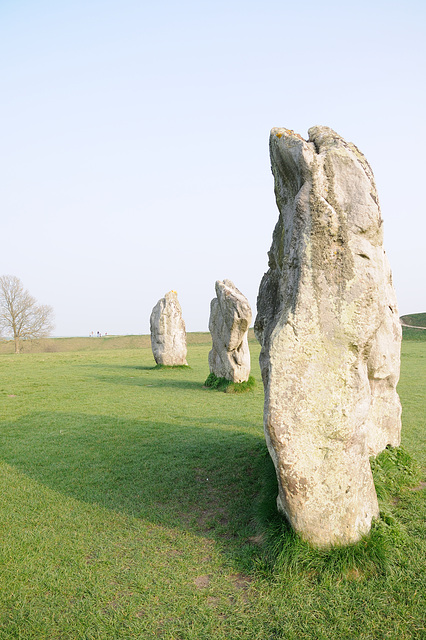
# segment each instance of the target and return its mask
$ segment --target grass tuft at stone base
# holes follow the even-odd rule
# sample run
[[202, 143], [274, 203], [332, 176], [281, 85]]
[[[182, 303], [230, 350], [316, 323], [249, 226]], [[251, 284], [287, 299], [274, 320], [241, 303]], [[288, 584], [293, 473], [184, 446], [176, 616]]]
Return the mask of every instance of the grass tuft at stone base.
[[299, 536], [276, 510], [277, 484], [275, 470], [272, 462], [265, 454], [263, 486], [255, 506], [256, 519], [262, 534], [260, 545], [262, 552], [256, 561], [259, 574], [270, 579], [284, 582], [296, 574], [312, 576], [318, 583], [331, 583], [343, 580], [360, 582], [376, 576], [385, 576], [398, 571], [403, 551], [411, 542], [406, 521], [395, 514], [405, 503], [414, 501], [413, 493], [421, 490], [423, 486], [420, 466], [403, 447], [394, 448], [390, 446], [370, 461], [380, 508], [380, 517], [373, 522], [370, 533], [353, 545], [318, 548], [313, 547]]
[[249, 376], [249, 380], [239, 383], [234, 383], [227, 379], [222, 377], [218, 377], [213, 373], [211, 372], [205, 381], [204, 386], [215, 390], [222, 391], [226, 393], [235, 393], [233, 394], [243, 393], [250, 391], [256, 386], [256, 381], [253, 376]]

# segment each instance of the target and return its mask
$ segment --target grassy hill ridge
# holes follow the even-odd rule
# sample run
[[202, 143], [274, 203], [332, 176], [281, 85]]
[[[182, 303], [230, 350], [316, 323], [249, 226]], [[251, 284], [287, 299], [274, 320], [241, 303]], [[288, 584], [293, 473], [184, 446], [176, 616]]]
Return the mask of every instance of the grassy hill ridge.
[[[105, 351], [123, 349], [142, 349], [151, 347], [150, 335], [109, 335], [100, 337], [53, 337], [22, 341], [22, 353], [45, 353]], [[403, 340], [426, 341], [426, 330], [416, 329], [415, 327], [426, 327], [426, 313], [401, 316], [402, 323], [409, 326], [403, 326]], [[208, 332], [187, 332], [187, 346], [194, 346], [211, 345], [211, 336]], [[0, 339], [0, 355], [14, 353], [14, 340]], [[253, 328], [249, 328], [248, 340], [250, 345], [258, 345]]]
[[[78, 351], [99, 351], [123, 349], [137, 349], [150, 348], [151, 344], [150, 335], [110, 335], [99, 337], [51, 337], [47, 338], [23, 341], [22, 348], [23, 353], [48, 353]], [[211, 336], [209, 332], [189, 332], [187, 335], [187, 345], [192, 346], [211, 345]], [[14, 340], [0, 340], [0, 354], [14, 353]], [[249, 331], [248, 339], [250, 344], [258, 344], [254, 334], [253, 327]]]
[[412, 327], [426, 327], [426, 313], [418, 313], [414, 314], [402, 315], [400, 319], [403, 324], [408, 325]]

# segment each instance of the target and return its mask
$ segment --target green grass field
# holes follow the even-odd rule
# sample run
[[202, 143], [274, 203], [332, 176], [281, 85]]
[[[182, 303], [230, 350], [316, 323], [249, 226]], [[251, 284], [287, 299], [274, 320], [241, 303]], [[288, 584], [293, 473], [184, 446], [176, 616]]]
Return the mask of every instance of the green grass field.
[[[155, 369], [148, 336], [48, 340], [32, 346], [18, 356], [8, 353], [6, 343], [0, 356], [0, 640], [90, 640], [137, 639], [199, 640], [408, 639], [425, 637], [425, 528], [424, 488], [409, 456], [388, 454], [374, 466], [384, 519], [374, 528], [371, 538], [348, 550], [312, 551], [302, 545], [273, 513], [276, 488], [273, 469], [265, 445], [262, 426], [263, 392], [258, 364], [259, 345], [250, 339], [255, 389], [243, 394], [229, 394], [202, 388], [208, 373], [209, 334], [188, 334], [188, 369]], [[403, 446], [419, 465], [425, 465], [425, 416], [426, 342], [403, 341], [400, 392], [403, 408]]]

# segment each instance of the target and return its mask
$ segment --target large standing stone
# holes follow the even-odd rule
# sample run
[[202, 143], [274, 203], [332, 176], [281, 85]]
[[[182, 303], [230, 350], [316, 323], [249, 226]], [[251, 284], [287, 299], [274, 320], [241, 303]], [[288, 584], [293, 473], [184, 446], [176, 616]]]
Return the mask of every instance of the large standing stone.
[[389, 265], [382, 244], [382, 221], [374, 178], [368, 162], [358, 149], [327, 127], [314, 127], [309, 130], [309, 141], [286, 129], [271, 129], [270, 151], [276, 199], [280, 214], [269, 254], [269, 268], [260, 285], [255, 332], [262, 346], [260, 360], [265, 392], [264, 426], [268, 447], [276, 469], [279, 488], [278, 507], [301, 536], [317, 546], [352, 543], [370, 530], [372, 520], [379, 512], [369, 459], [389, 445], [400, 444], [400, 404], [396, 389], [399, 373], [401, 331]]
[[216, 281], [215, 288], [217, 297], [211, 301], [209, 326], [212, 338], [212, 349], [209, 354], [209, 363], [210, 371], [218, 377], [222, 377], [234, 382], [240, 383], [248, 380], [250, 373], [250, 355], [248, 343], [248, 331], [252, 318], [252, 313], [248, 300], [235, 286], [230, 280], [225, 279], [224, 281]]
[[185, 323], [182, 317], [182, 311], [175, 291], [169, 291], [164, 298], [160, 299], [153, 309], [150, 318], [151, 342], [153, 355], [156, 363], [169, 366], [187, 365], [186, 356], [187, 352]]

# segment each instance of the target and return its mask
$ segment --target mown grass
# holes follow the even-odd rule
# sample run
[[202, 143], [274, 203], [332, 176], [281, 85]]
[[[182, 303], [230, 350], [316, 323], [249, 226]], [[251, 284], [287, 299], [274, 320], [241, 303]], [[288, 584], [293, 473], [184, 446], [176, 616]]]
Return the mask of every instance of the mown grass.
[[426, 342], [426, 329], [421, 329], [409, 327], [402, 327], [402, 333], [404, 342], [405, 341]]
[[426, 344], [404, 341], [400, 393], [404, 409], [403, 451], [390, 450], [377, 459], [374, 470], [383, 517], [368, 539], [348, 549], [312, 551], [292, 533], [275, 513], [276, 480], [264, 441], [262, 426], [263, 393], [257, 361], [259, 347], [251, 340], [253, 374], [259, 384], [244, 395], [212, 393], [202, 387], [208, 372], [207, 355], [211, 344], [208, 334], [189, 335], [188, 364], [184, 369], [156, 369], [147, 336], [121, 349], [119, 337], [108, 350], [99, 338], [88, 339], [99, 348], [0, 356], [0, 469], [2, 481], [0, 496], [0, 639], [48, 640], [159, 638], [174, 640], [231, 639], [341, 639], [422, 638], [424, 633], [425, 552], [424, 499], [417, 466], [424, 465]]

